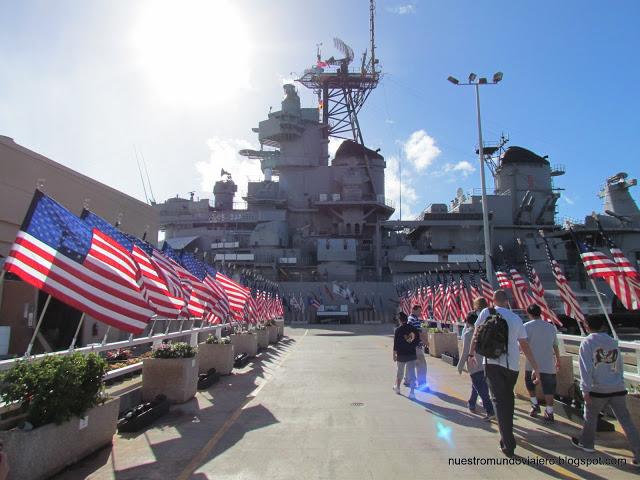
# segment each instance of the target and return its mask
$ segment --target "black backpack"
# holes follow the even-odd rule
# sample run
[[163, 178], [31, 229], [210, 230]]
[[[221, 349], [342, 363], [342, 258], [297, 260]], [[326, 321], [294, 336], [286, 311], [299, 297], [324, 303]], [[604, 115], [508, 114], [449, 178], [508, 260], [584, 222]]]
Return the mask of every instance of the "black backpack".
[[490, 314], [484, 323], [478, 327], [476, 349], [478, 353], [489, 359], [497, 359], [503, 354], [508, 354], [508, 335], [509, 331], [507, 321], [493, 308], [489, 309]]

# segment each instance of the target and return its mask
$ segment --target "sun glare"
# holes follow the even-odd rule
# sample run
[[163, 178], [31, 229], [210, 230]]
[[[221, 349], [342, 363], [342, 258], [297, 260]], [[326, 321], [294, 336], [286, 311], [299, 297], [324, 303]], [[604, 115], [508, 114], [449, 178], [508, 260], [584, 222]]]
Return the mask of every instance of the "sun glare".
[[238, 10], [229, 0], [183, 0], [179, 1], [150, 1], [142, 7], [134, 27], [133, 40], [138, 62], [158, 99], [174, 104], [189, 106], [208, 106], [227, 102], [233, 99], [243, 90], [249, 88], [251, 42], [247, 26]]

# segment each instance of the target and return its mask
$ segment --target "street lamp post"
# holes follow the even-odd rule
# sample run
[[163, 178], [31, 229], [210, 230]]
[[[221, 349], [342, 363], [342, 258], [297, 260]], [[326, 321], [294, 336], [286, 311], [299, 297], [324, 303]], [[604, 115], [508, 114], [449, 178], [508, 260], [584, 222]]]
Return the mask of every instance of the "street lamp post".
[[479, 146], [478, 150], [479, 156], [481, 178], [482, 196], [483, 226], [485, 253], [485, 266], [489, 282], [495, 286], [493, 280], [494, 276], [490, 257], [491, 255], [491, 241], [489, 228], [488, 205], [486, 190], [484, 152], [482, 136], [479, 88], [480, 85], [494, 85], [500, 82], [503, 76], [502, 72], [496, 72], [493, 77], [490, 83], [484, 76], [476, 80], [477, 76], [473, 73], [470, 74], [467, 83], [460, 83], [455, 77], [449, 76], [447, 80], [456, 85], [472, 85], [475, 87]]

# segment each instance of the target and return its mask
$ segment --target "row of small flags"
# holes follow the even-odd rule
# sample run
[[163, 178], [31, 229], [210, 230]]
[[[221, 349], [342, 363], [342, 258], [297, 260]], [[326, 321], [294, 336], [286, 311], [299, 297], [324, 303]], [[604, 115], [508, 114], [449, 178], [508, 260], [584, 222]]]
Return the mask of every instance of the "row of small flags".
[[197, 258], [190, 252], [175, 252], [166, 241], [160, 250], [145, 241], [127, 234], [86, 208], [79, 217], [37, 189], [28, 211], [4, 266], [5, 270], [59, 300], [96, 319], [116, 328], [132, 333], [141, 333], [152, 318], [172, 319], [185, 318], [217, 324], [232, 319], [239, 322], [268, 320], [283, 314], [282, 304], [277, 293], [249, 289]]
[[[401, 310], [409, 314], [413, 305], [421, 305], [424, 312], [429, 312], [434, 319], [446, 323], [455, 323], [473, 309], [472, 302], [475, 297], [484, 297], [490, 305], [492, 298], [492, 287], [486, 276], [485, 272], [478, 263], [480, 281], [476, 282], [476, 273], [468, 269], [468, 283], [464, 273], [457, 273], [457, 280], [452, 272], [438, 272], [434, 275], [430, 272], [396, 285]], [[605, 281], [627, 310], [636, 310], [640, 308], [640, 275], [624, 254], [606, 234], [598, 221], [599, 232], [608, 244], [611, 257], [595, 249], [587, 243], [578, 239], [573, 230], [570, 231], [572, 238], [579, 250], [582, 262], [589, 277], [593, 280], [600, 278]], [[543, 319], [561, 326], [558, 315], [551, 309], [545, 297], [545, 291], [539, 276], [532, 264], [523, 243], [518, 238], [518, 243], [523, 249], [525, 275], [521, 274], [515, 267], [504, 262], [502, 266], [495, 271], [496, 279], [500, 288], [511, 292], [516, 308], [524, 310], [531, 304], [536, 303], [541, 307]], [[554, 257], [546, 237], [540, 232], [551, 269], [564, 309], [565, 315], [575, 319], [583, 326], [585, 317], [575, 294], [569, 284], [559, 263]]]
[[376, 311], [380, 311], [384, 310], [384, 303], [381, 295], [367, 294], [360, 298], [348, 287], [341, 286], [334, 282], [331, 289], [327, 286], [324, 287], [325, 292], [328, 296], [330, 300], [326, 300], [322, 292], [318, 293], [308, 293], [305, 298], [300, 291], [297, 295], [292, 293], [286, 298], [288, 306], [295, 311], [304, 312], [308, 307], [317, 310], [328, 301], [335, 302], [338, 297], [345, 299], [352, 303], [363, 305]]

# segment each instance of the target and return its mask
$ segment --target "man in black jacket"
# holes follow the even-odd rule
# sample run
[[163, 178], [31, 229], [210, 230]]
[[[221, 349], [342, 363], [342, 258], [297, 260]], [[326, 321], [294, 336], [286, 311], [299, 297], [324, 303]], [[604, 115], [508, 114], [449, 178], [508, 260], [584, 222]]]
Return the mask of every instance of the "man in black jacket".
[[420, 342], [419, 330], [407, 323], [408, 319], [406, 313], [400, 312], [398, 318], [401, 324], [396, 328], [394, 338], [393, 359], [397, 364], [397, 371], [396, 382], [393, 388], [396, 393], [400, 395], [400, 385], [405, 373], [410, 386], [410, 392], [408, 398], [414, 399], [415, 374], [416, 348]]

